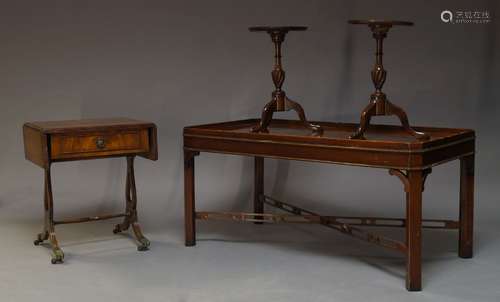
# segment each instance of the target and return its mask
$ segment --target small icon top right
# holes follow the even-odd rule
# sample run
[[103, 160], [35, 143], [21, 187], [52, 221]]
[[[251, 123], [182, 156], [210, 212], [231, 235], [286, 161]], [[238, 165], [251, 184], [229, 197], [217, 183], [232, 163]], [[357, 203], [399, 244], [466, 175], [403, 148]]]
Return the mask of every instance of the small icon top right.
[[486, 24], [491, 22], [491, 19], [489, 11], [476, 10], [461, 11], [463, 10], [457, 11], [443, 10], [440, 15], [442, 22], [452, 24]]
[[441, 20], [446, 23], [451, 22], [453, 22], [453, 14], [452, 12], [448, 10], [445, 10], [441, 12]]

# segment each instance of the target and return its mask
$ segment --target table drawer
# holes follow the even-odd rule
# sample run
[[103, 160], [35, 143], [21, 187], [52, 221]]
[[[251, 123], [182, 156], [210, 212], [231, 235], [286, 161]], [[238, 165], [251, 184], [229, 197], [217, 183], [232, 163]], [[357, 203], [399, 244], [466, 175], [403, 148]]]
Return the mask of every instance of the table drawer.
[[50, 149], [51, 158], [56, 160], [59, 159], [80, 158], [102, 156], [107, 156], [131, 154], [144, 153], [149, 152], [149, 136], [148, 129], [143, 129], [139, 130], [135, 130], [112, 132], [102, 132], [86, 133], [67, 135], [51, 134]]

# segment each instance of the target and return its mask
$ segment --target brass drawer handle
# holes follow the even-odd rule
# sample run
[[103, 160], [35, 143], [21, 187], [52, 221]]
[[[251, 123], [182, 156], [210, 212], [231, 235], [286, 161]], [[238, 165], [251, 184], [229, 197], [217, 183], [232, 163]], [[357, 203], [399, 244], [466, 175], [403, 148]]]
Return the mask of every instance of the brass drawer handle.
[[97, 138], [96, 141], [96, 147], [99, 149], [104, 149], [106, 145], [104, 138]]

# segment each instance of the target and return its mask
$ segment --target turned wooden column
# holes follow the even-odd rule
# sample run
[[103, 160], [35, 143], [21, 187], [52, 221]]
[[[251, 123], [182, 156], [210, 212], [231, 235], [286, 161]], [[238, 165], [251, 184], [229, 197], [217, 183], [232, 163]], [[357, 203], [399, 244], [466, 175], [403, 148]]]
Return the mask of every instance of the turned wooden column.
[[399, 119], [404, 130], [411, 135], [420, 140], [426, 140], [430, 138], [428, 134], [417, 131], [410, 127], [406, 112], [401, 108], [395, 105], [388, 100], [386, 94], [382, 92], [382, 88], [386, 80], [387, 72], [384, 68], [383, 63], [383, 42], [390, 28], [394, 26], [412, 26], [413, 22], [401, 21], [362, 20], [350, 20], [349, 24], [359, 24], [368, 25], [376, 42], [375, 64], [371, 72], [371, 76], [375, 91], [371, 94], [368, 106], [362, 111], [359, 126], [355, 133], [349, 137], [353, 139], [364, 139], [364, 134], [370, 124], [370, 121], [373, 116], [381, 116], [396, 115]]
[[294, 110], [298, 115], [300, 120], [305, 128], [309, 129], [316, 135], [322, 135], [323, 129], [318, 125], [312, 124], [307, 121], [304, 110], [300, 104], [287, 97], [285, 92], [282, 88], [285, 78], [285, 72], [282, 67], [282, 61], [281, 63], [282, 53], [281, 47], [286, 35], [290, 31], [303, 31], [307, 29], [307, 27], [301, 26], [283, 26], [281, 27], [250, 27], [249, 30], [253, 32], [266, 32], [269, 34], [274, 45], [274, 65], [271, 74], [275, 89], [272, 93], [271, 101], [266, 104], [262, 112], [260, 123], [251, 130], [254, 132], [269, 132], [268, 127], [272, 119], [274, 112], [280, 112]]

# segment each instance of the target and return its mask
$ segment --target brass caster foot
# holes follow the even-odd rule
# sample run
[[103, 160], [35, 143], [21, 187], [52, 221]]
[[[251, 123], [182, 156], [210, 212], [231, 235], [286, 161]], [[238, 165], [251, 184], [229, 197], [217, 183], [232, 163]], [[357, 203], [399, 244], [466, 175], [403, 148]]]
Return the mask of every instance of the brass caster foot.
[[63, 254], [62, 250], [55, 250], [54, 252], [53, 250], [53, 255], [51, 261], [52, 264], [63, 263], [64, 257], [64, 252]]
[[113, 230], [113, 234], [117, 234], [122, 232], [120, 225], [116, 225], [114, 229]]
[[44, 241], [48, 239], [48, 233], [44, 232], [46, 233], [41, 233], [37, 234], [36, 240], [34, 240], [34, 245], [37, 246], [44, 242]]
[[144, 238], [143, 238], [139, 240], [140, 244], [137, 249], [139, 250], [137, 251], [145, 251], [149, 250], [150, 242], [148, 239]]

